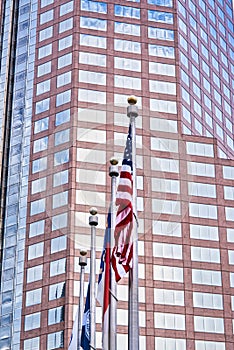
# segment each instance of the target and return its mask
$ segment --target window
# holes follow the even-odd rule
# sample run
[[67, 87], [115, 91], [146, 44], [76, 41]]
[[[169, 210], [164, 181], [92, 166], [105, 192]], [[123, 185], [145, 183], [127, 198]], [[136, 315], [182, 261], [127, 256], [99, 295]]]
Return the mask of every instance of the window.
[[159, 112], [164, 113], [176, 114], [177, 112], [177, 106], [176, 102], [172, 101], [168, 101], [156, 99], [150, 99], [150, 109], [151, 111], [155, 111]]
[[217, 219], [217, 206], [211, 205], [202, 204], [196, 203], [189, 203], [189, 215], [193, 217], [207, 218], [212, 219]]
[[38, 49], [38, 59], [41, 59], [52, 54], [52, 44], [48, 44], [48, 45], [43, 46]]
[[24, 350], [39, 350], [40, 348], [40, 338], [38, 337], [34, 337], [36, 338], [32, 338], [24, 340]]
[[56, 324], [61, 322], [64, 321], [64, 306], [59, 306], [61, 307], [58, 307], [48, 310], [48, 325]]
[[56, 276], [57, 275], [62, 274], [66, 272], [66, 258], [64, 258], [50, 262], [50, 277]]
[[154, 56], [173, 59], [175, 58], [175, 51], [174, 47], [164, 46], [152, 44], [150, 44], [148, 45], [149, 55]]
[[78, 92], [78, 100], [81, 101], [93, 103], [100, 104], [106, 104], [106, 93], [101, 91], [94, 90], [82, 89], [80, 88]]
[[210, 157], [214, 157], [213, 145], [211, 144], [206, 144], [190, 142], [186, 142], [187, 155], [188, 154], [193, 155]]
[[156, 11], [152, 10], [148, 10], [148, 20], [150, 21], [154, 21], [160, 23], [173, 24], [173, 14], [168, 12]]
[[194, 239], [211, 240], [215, 241], [219, 241], [219, 236], [218, 227], [210, 226], [204, 226], [192, 224], [190, 224], [190, 237]]
[[228, 186], [224, 186], [224, 198], [227, 200], [234, 200], [234, 187]]
[[225, 350], [225, 343], [221, 342], [206, 341], [200, 340], [195, 340], [195, 350]]
[[52, 208], [54, 209], [68, 204], [68, 191], [63, 191], [65, 192], [58, 193], [53, 195], [52, 204]]
[[181, 223], [177, 222], [166, 221], [162, 221], [156, 220], [158, 221], [153, 221], [153, 234], [156, 235], [163, 235], [177, 237], [181, 237]]
[[33, 153], [35, 153], [43, 151], [47, 149], [48, 147], [48, 137], [44, 137], [34, 141], [33, 148]]
[[[173, 30], [165, 29], [160, 28], [148, 27], [148, 37], [153, 39], [162, 40], [173, 41], [174, 39], [174, 32]], [[185, 42], [183, 42], [184, 49], [186, 47], [187, 43]], [[181, 39], [183, 38], [181, 37], [180, 37]], [[182, 42], [181, 43], [182, 45]]]
[[54, 3], [54, 0], [41, 0], [41, 8], [42, 8], [50, 4]]
[[32, 306], [30, 305], [40, 304], [41, 302], [42, 292], [42, 288], [37, 288], [39, 289], [36, 289], [29, 291], [26, 292], [26, 306]]
[[149, 62], [149, 73], [157, 74], [162, 75], [171, 76], [175, 76], [175, 66], [170, 64], [159, 63], [153, 62]]
[[71, 90], [66, 90], [68, 91], [65, 91], [59, 94], [57, 94], [56, 99], [56, 107], [60, 106], [67, 103], [71, 101]]
[[40, 25], [41, 25], [52, 20], [53, 20], [54, 14], [54, 10], [52, 10], [54, 9], [50, 10], [40, 14]]
[[193, 247], [192, 245], [191, 250], [191, 260], [194, 261], [198, 261], [212, 263], [220, 263], [220, 254], [219, 249], [211, 248], [197, 247]]
[[49, 118], [47, 117], [36, 121], [34, 124], [34, 134], [36, 134], [43, 131], [47, 130], [49, 126]]
[[187, 165], [187, 170], [189, 174], [199, 176], [215, 177], [215, 168], [213, 164], [202, 163], [194, 162], [188, 162]]
[[41, 221], [37, 221], [30, 224], [29, 233], [29, 237], [32, 237], [37, 236], [44, 233], [44, 231], [45, 221], [43, 220], [39, 220]]
[[45, 198], [42, 198], [42, 199], [34, 201], [31, 202], [30, 214], [31, 216], [34, 215], [41, 213], [45, 211]]
[[177, 125], [177, 121], [167, 119], [163, 119], [156, 117], [158, 118], [150, 118], [150, 130], [155, 130], [164, 132], [177, 133], [178, 131]]
[[106, 66], [106, 55], [96, 54], [86, 53], [84, 52], [80, 52], [79, 55], [79, 63], [84, 64], [99, 66], [104, 67]]
[[127, 35], [140, 36], [140, 25], [126, 23], [124, 22], [115, 22], [114, 25], [114, 32], [116, 33], [123, 34]]
[[183, 268], [170, 266], [164, 266], [154, 265], [153, 268], [153, 279], [156, 280], [168, 282], [172, 282], [183, 283]]
[[48, 62], [47, 62], [38, 66], [38, 71], [37, 75], [38, 77], [42, 76], [51, 72], [51, 61], [50, 61]]
[[64, 150], [54, 153], [54, 166], [60, 165], [65, 163], [69, 162], [69, 150], [67, 149], [65, 150]]
[[96, 18], [88, 17], [82, 17], [81, 15], [80, 20], [80, 28], [85, 28], [94, 30], [105, 31], [107, 30], [107, 20], [100, 19]]
[[48, 99], [45, 99], [41, 101], [36, 102], [36, 106], [35, 113], [38, 114], [42, 113], [48, 110], [49, 110], [50, 106], [50, 98], [46, 98]]
[[154, 327], [157, 328], [162, 329], [181, 330], [185, 330], [185, 315], [175, 314], [169, 313], [165, 313], [155, 312], [154, 315]]
[[69, 54], [66, 54], [58, 58], [58, 69], [60, 69], [71, 64], [72, 64], [72, 53], [67, 53]]
[[223, 178], [226, 179], [230, 179], [230, 180], [234, 179], [234, 167], [230, 166], [223, 166]]
[[178, 160], [174, 159], [158, 158], [155, 157], [151, 158], [151, 169], [157, 171], [169, 172], [174, 173], [178, 173], [179, 171], [179, 164]]
[[212, 198], [216, 198], [216, 187], [217, 186], [204, 183], [190, 182], [188, 184], [188, 191], [189, 195], [195, 196], [199, 196]]
[[70, 1], [60, 6], [60, 16], [64, 15], [73, 11], [73, 1], [74, 0]]
[[49, 286], [49, 298], [50, 302], [52, 300], [58, 299], [65, 296], [65, 282], [61, 282]]
[[24, 330], [27, 331], [34, 329], [41, 327], [40, 326], [41, 313], [39, 312], [31, 314], [25, 316], [25, 321]]
[[47, 92], [50, 91], [50, 80], [50, 79], [37, 84], [37, 88], [36, 95], [39, 95]]
[[151, 182], [152, 191], [170, 193], [180, 193], [180, 187], [179, 182], [178, 180], [174, 180], [155, 178], [153, 178], [152, 177]]
[[64, 184], [68, 183], [68, 170], [64, 170], [64, 171], [59, 172], [53, 175], [53, 187], [59, 186]]
[[114, 77], [114, 86], [117, 87], [130, 89], [141, 90], [141, 79], [139, 78], [133, 78], [128, 76], [124, 76], [116, 75]]
[[79, 70], [79, 81], [82, 82], [91, 84], [106, 85], [106, 73], [95, 72], [83, 70]]
[[107, 4], [103, 2], [90, 1], [86, 0], [81, 0], [81, 10], [86, 11], [102, 13], [106, 14], [107, 12]]
[[32, 163], [32, 172], [33, 174], [38, 172], [43, 171], [47, 169], [47, 157], [42, 157], [42, 158], [34, 160]]
[[64, 331], [59, 331], [54, 333], [48, 334], [47, 343], [47, 350], [62, 348], [64, 348]]
[[104, 37], [91, 35], [85, 34], [80, 34], [80, 45], [94, 47], [100, 48], [102, 49], [106, 49], [107, 47], [107, 39]]
[[58, 41], [58, 51], [60, 51], [72, 46], [72, 37], [73, 39], [72, 35], [68, 35], [70, 36], [67, 36], [63, 38]]
[[114, 50], [124, 52], [134, 53], [139, 54], [141, 53], [141, 43], [132, 41], [116, 39], [114, 39]]
[[211, 317], [195, 316], [194, 317], [194, 328], [195, 332], [202, 332], [215, 333], [219, 333], [223, 334], [224, 332], [224, 323], [222, 318]]
[[225, 207], [225, 212], [226, 220], [229, 221], [234, 221], [234, 208], [232, 207]]
[[158, 93], [167, 94], [175, 95], [176, 93], [176, 84], [174, 83], [159, 81], [153, 80], [149, 80], [149, 88], [150, 92], [154, 92]]
[[137, 60], [124, 58], [120, 57], [114, 57], [114, 67], [118, 69], [119, 69], [141, 72], [141, 61]]
[[44, 242], [39, 242], [41, 243], [37, 243], [29, 246], [28, 249], [28, 260], [30, 260], [43, 256], [44, 252]]
[[61, 229], [67, 226], [67, 213], [63, 213], [63, 214], [56, 215], [52, 217], [52, 231]]
[[54, 139], [54, 143], [56, 147], [57, 146], [64, 143], [69, 142], [70, 136], [70, 130], [68, 129], [64, 130], [63, 130], [59, 132], [55, 133]]
[[156, 304], [167, 305], [171, 305], [184, 306], [184, 291], [174, 290], [160, 289], [156, 289], [155, 287], [154, 292], [154, 303]]
[[53, 26], [49, 26], [51, 27], [48, 27], [44, 29], [39, 32], [39, 42], [46, 40], [50, 38], [52, 38], [53, 34]]
[[[186, 350], [186, 340], [184, 339], [173, 338], [169, 338], [155, 337], [155, 349], [166, 350], [172, 349], [177, 350]], [[200, 348], [199, 350], [201, 350]]]
[[220, 271], [206, 270], [204, 270], [192, 269], [192, 283], [196, 284], [209, 285], [218, 286], [222, 286], [222, 282], [221, 273]]
[[41, 178], [37, 180], [32, 181], [31, 193], [33, 194], [42, 192], [46, 190], [46, 177], [42, 178]]
[[158, 213], [176, 215], [180, 215], [181, 212], [180, 207], [180, 202], [178, 201], [172, 200], [154, 199], [153, 197], [152, 202], [152, 210], [154, 213]]
[[156, 257], [162, 258], [177, 259], [182, 259], [182, 246], [177, 244], [157, 243], [154, 242], [153, 245], [153, 256]]
[[59, 23], [59, 33], [62, 33], [73, 28], [73, 18], [69, 18], [69, 19], [63, 21]]
[[67, 110], [64, 110], [60, 112], [56, 113], [55, 124], [55, 126], [57, 126], [70, 121], [70, 109], [65, 109]]
[[222, 310], [223, 308], [223, 299], [222, 295], [218, 294], [204, 293], [197, 292], [193, 292], [193, 303], [194, 307], [203, 308], [213, 309]]
[[115, 5], [114, 6], [114, 12], [115, 16], [121, 16], [127, 18], [131, 18], [140, 19], [140, 9], [127, 6]]
[[150, 4], [160, 6], [170, 7], [174, 6], [172, 4], [172, 0], [148, 0], [148, 4]]

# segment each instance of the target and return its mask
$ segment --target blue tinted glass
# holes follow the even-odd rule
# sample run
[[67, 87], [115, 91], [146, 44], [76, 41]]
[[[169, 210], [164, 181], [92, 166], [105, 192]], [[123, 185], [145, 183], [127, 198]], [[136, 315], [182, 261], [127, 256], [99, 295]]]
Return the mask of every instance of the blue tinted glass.
[[135, 18], [139, 19], [140, 17], [140, 9], [130, 7], [126, 6], [115, 5], [115, 15], [117, 16], [121, 16], [131, 18]]
[[103, 2], [99, 2], [87, 0], [81, 0], [81, 10], [95, 12], [99, 13], [103, 13], [106, 14], [107, 12], [107, 4]]
[[173, 0], [148, 0], [148, 4], [151, 4], [159, 6], [171, 7], [173, 6], [172, 1]]
[[172, 13], [157, 11], [152, 10], [148, 10], [148, 17], [149, 21], [153, 21], [161, 23], [173, 24], [173, 15]]

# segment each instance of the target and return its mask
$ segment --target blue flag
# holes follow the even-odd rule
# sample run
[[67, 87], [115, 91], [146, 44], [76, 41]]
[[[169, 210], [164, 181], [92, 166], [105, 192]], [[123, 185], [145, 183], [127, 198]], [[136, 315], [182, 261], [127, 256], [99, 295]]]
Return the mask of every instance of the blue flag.
[[84, 350], [89, 350], [90, 348], [90, 285], [89, 283], [88, 287], [86, 300], [84, 312], [82, 327], [81, 340], [81, 345]]

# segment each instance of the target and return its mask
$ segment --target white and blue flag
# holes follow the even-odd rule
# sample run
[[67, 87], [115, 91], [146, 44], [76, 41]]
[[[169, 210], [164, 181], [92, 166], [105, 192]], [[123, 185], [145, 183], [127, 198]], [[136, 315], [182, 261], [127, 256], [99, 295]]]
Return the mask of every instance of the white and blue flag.
[[89, 283], [88, 287], [86, 300], [84, 312], [82, 327], [81, 340], [81, 345], [84, 350], [89, 350], [90, 348], [90, 285]]

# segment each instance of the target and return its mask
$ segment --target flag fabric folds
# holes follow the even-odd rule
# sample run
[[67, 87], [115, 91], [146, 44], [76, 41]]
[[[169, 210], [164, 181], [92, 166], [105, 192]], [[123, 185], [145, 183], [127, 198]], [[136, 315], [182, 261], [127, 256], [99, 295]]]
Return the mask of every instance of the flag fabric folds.
[[68, 350], [77, 350], [78, 336], [78, 311], [77, 309], [75, 320], [73, 326], [72, 332], [69, 345]]
[[132, 268], [133, 248], [132, 234], [133, 226], [133, 190], [132, 167], [132, 134], [131, 125], [130, 125], [123, 159], [119, 182], [117, 190], [116, 199], [116, 204], [118, 207], [116, 219], [116, 223], [114, 235], [115, 235], [115, 246], [112, 253], [111, 262], [115, 273], [115, 277], [117, 282]]
[[84, 350], [89, 350], [90, 348], [90, 285], [89, 283], [88, 287], [86, 300], [84, 312], [82, 325], [81, 340], [81, 345]]
[[105, 233], [103, 249], [100, 265], [100, 269], [98, 281], [97, 299], [99, 303], [102, 307], [102, 350], [109, 350], [109, 321], [110, 299], [110, 244], [111, 222], [111, 213], [109, 208], [107, 220], [107, 225]]

